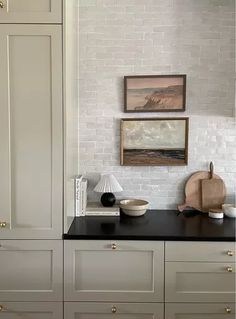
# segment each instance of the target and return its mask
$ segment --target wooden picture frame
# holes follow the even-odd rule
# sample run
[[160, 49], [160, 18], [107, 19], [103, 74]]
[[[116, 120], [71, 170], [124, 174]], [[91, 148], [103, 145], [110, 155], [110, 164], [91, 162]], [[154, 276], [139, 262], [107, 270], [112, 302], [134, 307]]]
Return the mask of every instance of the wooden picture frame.
[[129, 76], [124, 76], [124, 112], [184, 112], [186, 108], [186, 75], [181, 74], [179, 75], [151, 75]]
[[120, 161], [121, 165], [130, 166], [183, 166], [188, 164], [188, 144], [189, 122], [189, 118], [183, 117], [170, 118], [166, 117], [167, 118], [127, 118], [121, 119], [121, 126]]

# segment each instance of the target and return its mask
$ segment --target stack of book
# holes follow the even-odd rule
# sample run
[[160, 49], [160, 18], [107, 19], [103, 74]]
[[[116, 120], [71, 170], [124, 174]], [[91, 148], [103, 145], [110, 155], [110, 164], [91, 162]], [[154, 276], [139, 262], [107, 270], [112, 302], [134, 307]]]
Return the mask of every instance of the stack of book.
[[86, 209], [87, 203], [87, 179], [83, 178], [82, 174], [77, 176], [76, 175], [74, 180], [75, 198], [75, 216], [79, 217], [80, 216], [85, 216]]
[[104, 207], [100, 204], [98, 203], [90, 203], [87, 205], [86, 212], [86, 216], [120, 216], [120, 211], [119, 206], [113, 205], [115, 206], [109, 207]]

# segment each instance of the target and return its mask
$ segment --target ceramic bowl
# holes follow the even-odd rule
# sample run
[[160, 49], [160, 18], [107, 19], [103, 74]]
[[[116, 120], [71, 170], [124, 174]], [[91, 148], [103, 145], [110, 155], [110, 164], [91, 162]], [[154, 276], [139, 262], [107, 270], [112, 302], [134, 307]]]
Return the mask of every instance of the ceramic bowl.
[[141, 216], [145, 214], [149, 204], [147, 201], [138, 199], [126, 199], [120, 201], [120, 207], [125, 214], [129, 216], [135, 216], [133, 217]]
[[224, 214], [228, 217], [235, 218], [236, 218], [236, 206], [232, 204], [225, 204], [223, 205], [222, 206]]

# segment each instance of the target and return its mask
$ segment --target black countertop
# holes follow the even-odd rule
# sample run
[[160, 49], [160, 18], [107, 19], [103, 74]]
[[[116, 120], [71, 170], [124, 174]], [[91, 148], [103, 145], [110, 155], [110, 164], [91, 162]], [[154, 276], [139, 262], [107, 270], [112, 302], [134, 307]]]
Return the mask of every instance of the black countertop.
[[202, 214], [195, 212], [187, 212], [178, 216], [177, 215], [178, 212], [174, 210], [148, 210], [145, 215], [138, 217], [129, 217], [123, 214], [119, 217], [100, 217], [95, 216], [75, 217], [75, 218], [67, 234], [64, 234], [64, 239], [82, 239], [87, 240], [94, 239], [101, 240], [105, 239], [128, 240], [162, 240], [185, 241], [189, 240], [194, 241], [235, 241], [235, 219], [226, 218], [222, 219], [210, 219], [207, 214]]

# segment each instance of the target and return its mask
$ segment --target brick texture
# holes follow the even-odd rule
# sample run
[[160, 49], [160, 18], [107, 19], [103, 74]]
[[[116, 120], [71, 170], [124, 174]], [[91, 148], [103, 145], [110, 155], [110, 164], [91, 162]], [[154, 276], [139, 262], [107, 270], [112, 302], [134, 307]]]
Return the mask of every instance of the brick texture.
[[[191, 174], [198, 170], [206, 170], [210, 161], [214, 161], [216, 171], [225, 181], [228, 191], [227, 202], [235, 202], [236, 159], [235, 81], [235, 51], [234, 47], [235, 31], [234, 27], [235, 19], [235, 5], [234, 0], [81, 0], [78, 5], [79, 15], [79, 77], [78, 81], [80, 102], [80, 125], [79, 130], [80, 152], [80, 170], [89, 180], [89, 199], [95, 200], [99, 197], [92, 190], [99, 178], [100, 173], [113, 173], [124, 188], [124, 193], [118, 194], [117, 198], [133, 197], [147, 199], [153, 208], [173, 208], [184, 199], [184, 183]], [[127, 167], [119, 165], [120, 129], [120, 117], [157, 117], [159, 116], [190, 116], [189, 151], [189, 165], [182, 167]], [[128, 114], [123, 113], [123, 75], [141, 75], [142, 74], [187, 74], [187, 111], [183, 113], [172, 113], [164, 114], [156, 113]]]

